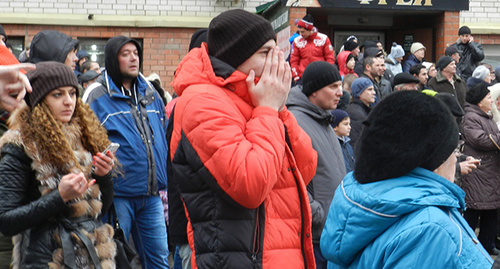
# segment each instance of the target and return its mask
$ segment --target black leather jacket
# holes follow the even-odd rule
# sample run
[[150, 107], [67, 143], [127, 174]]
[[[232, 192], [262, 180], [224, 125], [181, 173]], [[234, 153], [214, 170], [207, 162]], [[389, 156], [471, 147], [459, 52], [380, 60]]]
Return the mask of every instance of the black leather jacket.
[[[0, 211], [0, 231], [6, 235], [14, 235], [22, 233], [22, 255], [21, 268], [48, 268], [47, 263], [52, 261], [52, 255], [56, 246], [52, 236], [60, 224], [58, 220], [64, 218], [69, 212], [69, 208], [60, 195], [59, 191], [53, 191], [41, 197], [39, 189], [40, 183], [35, 177], [35, 172], [32, 168], [32, 161], [27, 155], [22, 147], [12, 144], [7, 144], [2, 147], [0, 165]], [[112, 202], [113, 196], [111, 173], [103, 177], [94, 177], [99, 185], [102, 196], [102, 206], [101, 214], [107, 211]], [[91, 231], [102, 224], [100, 220], [88, 219], [77, 224], [78, 227]]]

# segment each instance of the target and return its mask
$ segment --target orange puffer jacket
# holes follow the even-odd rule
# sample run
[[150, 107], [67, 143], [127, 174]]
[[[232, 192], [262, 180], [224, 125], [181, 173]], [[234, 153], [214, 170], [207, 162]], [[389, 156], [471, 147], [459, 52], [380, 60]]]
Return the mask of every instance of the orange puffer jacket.
[[[170, 146], [173, 174], [176, 178], [178, 188], [188, 216], [188, 240], [193, 251], [192, 268], [315, 268], [311, 234], [311, 214], [306, 188], [316, 171], [317, 156], [307, 135], [298, 125], [294, 117], [286, 108], [279, 113], [268, 107], [254, 107], [251, 102], [245, 80], [248, 76], [236, 70], [230, 70], [228, 65], [216, 59], [209, 57], [205, 42], [202, 47], [191, 50], [178, 66], [172, 86], [179, 96], [174, 112], [173, 130]], [[226, 79], [213, 73], [222, 68], [230, 74]]]
[[318, 32], [314, 32], [306, 39], [300, 36], [294, 39], [292, 52], [290, 58], [290, 64], [292, 69], [292, 73], [295, 80], [301, 78], [304, 71], [308, 64], [314, 61], [326, 61], [335, 66], [335, 54], [331, 43], [327, 35]]

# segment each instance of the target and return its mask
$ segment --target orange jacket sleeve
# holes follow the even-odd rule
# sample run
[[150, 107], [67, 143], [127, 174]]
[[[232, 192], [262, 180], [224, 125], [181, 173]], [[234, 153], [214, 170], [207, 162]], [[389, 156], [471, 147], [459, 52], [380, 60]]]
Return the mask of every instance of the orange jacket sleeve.
[[316, 172], [317, 164], [317, 152], [313, 149], [311, 139], [307, 134], [298, 124], [295, 118], [292, 113], [285, 108], [284, 110], [279, 113], [281, 118], [285, 124], [290, 141], [292, 152], [294, 153], [294, 157], [305, 184], [306, 185], [311, 181], [314, 176]]

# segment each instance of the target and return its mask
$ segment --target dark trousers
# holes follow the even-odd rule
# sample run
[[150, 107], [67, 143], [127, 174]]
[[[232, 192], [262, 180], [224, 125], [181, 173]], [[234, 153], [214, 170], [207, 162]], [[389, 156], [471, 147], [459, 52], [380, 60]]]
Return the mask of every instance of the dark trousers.
[[472, 229], [475, 230], [477, 226], [479, 218], [480, 219], [479, 228], [479, 234], [478, 238], [483, 246], [487, 251], [491, 252], [495, 246], [494, 241], [496, 237], [497, 221], [497, 210], [476, 210], [468, 208], [464, 213], [464, 217]]
[[320, 245], [318, 244], [313, 243], [314, 253], [315, 261], [316, 265], [316, 269], [327, 269], [327, 262], [328, 262], [323, 256], [320, 249]]

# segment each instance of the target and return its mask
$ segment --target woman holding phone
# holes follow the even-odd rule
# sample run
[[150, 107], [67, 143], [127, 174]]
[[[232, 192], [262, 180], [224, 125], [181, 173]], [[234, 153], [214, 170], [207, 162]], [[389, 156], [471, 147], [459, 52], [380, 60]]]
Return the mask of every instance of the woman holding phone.
[[21, 105], [11, 116], [10, 129], [0, 140], [1, 155], [0, 168], [0, 231], [6, 235], [14, 235], [14, 265], [23, 268], [114, 268], [114, 258], [116, 246], [113, 240], [113, 229], [110, 225], [101, 223], [100, 216], [109, 208], [113, 198], [112, 172], [114, 165], [114, 155], [111, 151], [102, 152], [110, 143], [104, 130], [90, 108], [78, 99], [78, 83], [72, 70], [63, 64], [54, 62], [43, 62], [36, 65], [36, 70], [27, 73], [33, 89], [32, 93], [25, 95], [26, 105]]

